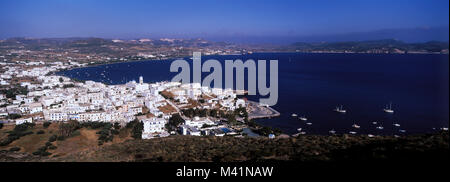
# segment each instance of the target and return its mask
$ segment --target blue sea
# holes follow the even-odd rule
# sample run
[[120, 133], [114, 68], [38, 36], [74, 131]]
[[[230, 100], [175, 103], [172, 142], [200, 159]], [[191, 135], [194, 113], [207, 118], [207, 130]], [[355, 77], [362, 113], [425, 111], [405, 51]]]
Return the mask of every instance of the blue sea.
[[[244, 61], [249, 59], [258, 60], [279, 60], [279, 92], [278, 103], [272, 107], [281, 113], [280, 117], [256, 120], [259, 124], [279, 128], [289, 134], [296, 133], [299, 127], [308, 134], [328, 134], [331, 129], [335, 130], [337, 134], [347, 133], [353, 131], [362, 134], [384, 135], [426, 133], [433, 132], [449, 125], [449, 55], [427, 54], [323, 54], [301, 53], [258, 53], [246, 55], [202, 56], [202, 60], [215, 59], [220, 61], [240, 59]], [[121, 63], [74, 69], [57, 73], [73, 78], [98, 81], [110, 84], [122, 84], [132, 80], [138, 80], [138, 76], [143, 76], [145, 82], [169, 81], [176, 74], [169, 71], [170, 65], [173, 60], [148, 60], [132, 62]], [[334, 107], [341, 105], [348, 112], [344, 114], [333, 112]], [[393, 114], [383, 112], [383, 107], [392, 102]], [[290, 115], [294, 114], [307, 117], [308, 121], [302, 121]], [[249, 99], [257, 101], [260, 96], [245, 96]], [[359, 129], [352, 127], [353, 123], [359, 125]], [[401, 127], [392, 125], [397, 122]], [[190, 62], [190, 58], [184, 59]], [[203, 73], [203, 77], [209, 73]], [[399, 131], [405, 129], [405, 133]], [[380, 130], [379, 126], [385, 128]]]

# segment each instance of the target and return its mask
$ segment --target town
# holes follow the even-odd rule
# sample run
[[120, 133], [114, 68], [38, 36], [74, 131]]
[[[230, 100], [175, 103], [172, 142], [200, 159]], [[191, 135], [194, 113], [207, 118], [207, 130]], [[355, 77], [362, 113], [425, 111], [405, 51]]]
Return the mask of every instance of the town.
[[[211, 88], [202, 86], [198, 83], [182, 84], [178, 82], [169, 82], [145, 83], [142, 76], [136, 81], [131, 81], [122, 85], [106, 85], [100, 82], [73, 80], [67, 77], [55, 75], [54, 73], [62, 70], [86, 66], [86, 63], [80, 63], [71, 61], [66, 63], [59, 62], [47, 63], [42, 62], [14, 63], [3, 64], [0, 79], [2, 88], [0, 114], [1, 122], [6, 125], [19, 125], [27, 123], [61, 122], [76, 121], [80, 123], [87, 122], [117, 123], [124, 126], [133, 121], [137, 121], [143, 123], [142, 139], [149, 139], [157, 137], [164, 137], [177, 134], [198, 136], [205, 135], [223, 136], [228, 135], [240, 136], [246, 135], [243, 131], [249, 121], [249, 111], [255, 110], [254, 106], [269, 110], [267, 106], [251, 104], [245, 98], [238, 98], [237, 92], [231, 89]], [[257, 117], [272, 116], [273, 112], [267, 112]], [[269, 137], [275, 137], [272, 133]], [[255, 117], [251, 113], [250, 117]]]

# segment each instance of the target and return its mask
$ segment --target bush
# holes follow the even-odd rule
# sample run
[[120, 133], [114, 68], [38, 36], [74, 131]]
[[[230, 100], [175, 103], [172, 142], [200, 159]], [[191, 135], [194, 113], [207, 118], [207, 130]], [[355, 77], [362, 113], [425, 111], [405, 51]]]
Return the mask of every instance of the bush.
[[18, 147], [13, 147], [8, 150], [10, 151], [20, 151], [22, 149]]
[[44, 134], [45, 132], [43, 130], [39, 130], [36, 134]]
[[49, 139], [48, 141], [51, 142], [53, 142], [57, 140], [57, 135], [52, 135]]
[[43, 125], [44, 128], [48, 128], [51, 124], [51, 122], [44, 122]]
[[57, 149], [57, 147], [53, 145], [52, 145], [47, 148], [53, 150], [56, 149]]
[[45, 145], [47, 147], [54, 145], [50, 142], [46, 142]]
[[0, 129], [2, 129], [4, 125], [3, 123], [0, 123]]
[[62, 141], [66, 139], [65, 138], [64, 136], [58, 136], [57, 139], [58, 141]]

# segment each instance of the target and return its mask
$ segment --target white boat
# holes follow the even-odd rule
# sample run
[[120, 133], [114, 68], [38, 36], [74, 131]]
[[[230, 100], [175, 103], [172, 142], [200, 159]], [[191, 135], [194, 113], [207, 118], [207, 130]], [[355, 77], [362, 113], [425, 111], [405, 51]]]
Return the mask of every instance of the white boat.
[[372, 122], [373, 125], [376, 125], [378, 123], [376, 122]]
[[383, 112], [390, 113], [394, 113], [394, 110], [392, 108], [392, 103], [390, 103], [388, 108], [388, 105], [386, 105], [386, 108], [382, 109], [385, 111]]
[[290, 116], [294, 117], [297, 117], [297, 114], [294, 113]]
[[374, 135], [370, 134], [368, 134], [368, 137], [373, 138], [371, 137], [376, 137]]
[[396, 123], [392, 124], [396, 127], [400, 127], [400, 124]]
[[399, 138], [401, 136], [395, 135], [394, 136], [395, 138]]
[[309, 122], [305, 124], [309, 125], [313, 125], [312, 124], [311, 122]]
[[303, 121], [307, 121], [307, 118], [303, 116], [298, 118]]
[[301, 132], [302, 130], [302, 128], [298, 128], [297, 131]]
[[307, 132], [301, 132], [298, 134], [303, 135], [307, 134], [305, 133]]
[[344, 107], [342, 105], [339, 107], [337, 107], [333, 110], [336, 112], [342, 113], [346, 113], [346, 110], [342, 108]]
[[440, 129], [443, 131], [448, 131], [448, 128], [444, 127]]
[[357, 132], [352, 131], [348, 132], [353, 135], [357, 134]]
[[361, 127], [359, 125], [355, 124], [353, 124], [352, 127], [355, 128], [359, 129]]
[[376, 129], [382, 130], [385, 128], [383, 126], [379, 126], [375, 128], [378, 128]]
[[337, 132], [333, 129], [328, 132], [331, 134], [335, 134]]
[[405, 130], [401, 129], [403, 130], [399, 130], [399, 132], [404, 133], [407, 131]]

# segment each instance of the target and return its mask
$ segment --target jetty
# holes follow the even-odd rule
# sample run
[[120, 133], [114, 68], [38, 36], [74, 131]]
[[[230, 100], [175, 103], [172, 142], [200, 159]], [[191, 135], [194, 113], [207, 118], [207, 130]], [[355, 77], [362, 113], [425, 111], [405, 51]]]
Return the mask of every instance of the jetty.
[[258, 103], [259, 102], [249, 101], [248, 102], [248, 119], [256, 119], [269, 118], [276, 117], [280, 116], [280, 113], [274, 109], [266, 105]]

